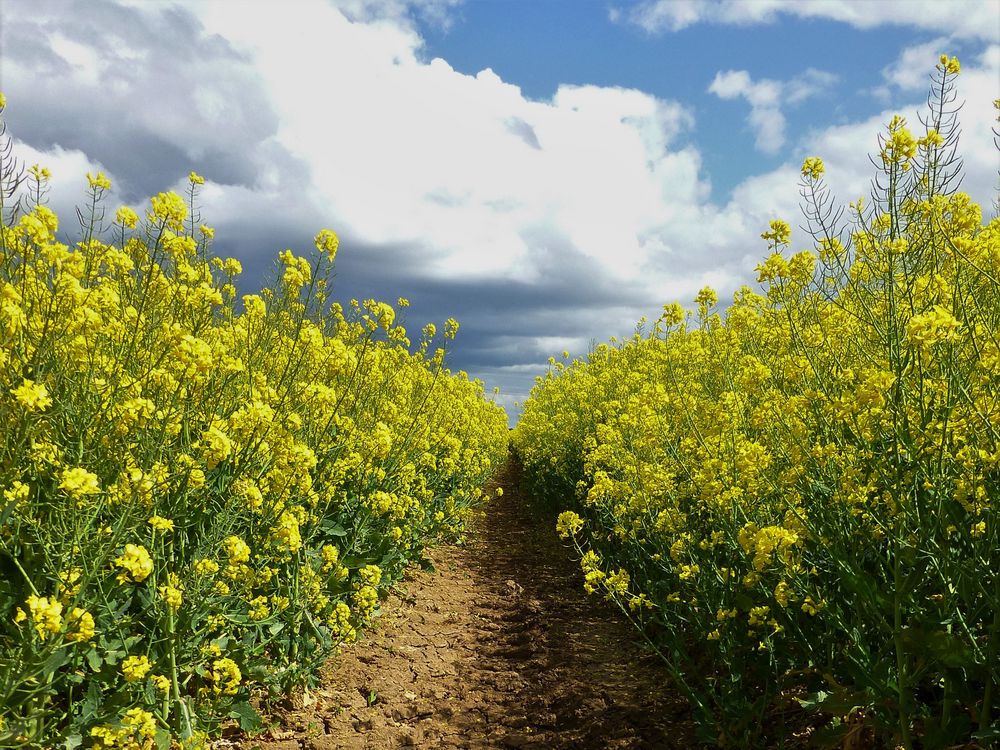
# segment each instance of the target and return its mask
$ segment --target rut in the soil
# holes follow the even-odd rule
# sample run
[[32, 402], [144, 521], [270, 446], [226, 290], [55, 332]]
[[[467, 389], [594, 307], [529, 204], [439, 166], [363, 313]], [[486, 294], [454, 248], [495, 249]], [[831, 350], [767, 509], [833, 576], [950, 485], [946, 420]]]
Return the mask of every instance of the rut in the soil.
[[552, 520], [535, 512], [521, 495], [516, 467], [509, 466], [499, 480], [505, 495], [491, 502], [465, 547], [442, 546], [431, 553], [436, 572], [413, 571], [405, 583], [406, 593], [385, 603], [382, 620], [366, 639], [329, 662], [322, 687], [281, 718], [283, 726], [261, 737], [239, 741], [244, 748], [260, 746], [261, 750], [379, 749], [412, 746], [431, 748], [686, 748], [694, 746], [685, 704], [670, 684], [662, 664], [637, 646], [634, 630], [603, 602], [582, 592], [580, 570], [554, 535]]

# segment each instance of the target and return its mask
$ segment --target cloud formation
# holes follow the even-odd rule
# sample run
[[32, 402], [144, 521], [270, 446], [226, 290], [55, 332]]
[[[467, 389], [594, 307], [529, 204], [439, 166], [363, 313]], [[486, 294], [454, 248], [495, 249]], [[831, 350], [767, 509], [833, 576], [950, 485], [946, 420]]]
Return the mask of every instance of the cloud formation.
[[707, 91], [723, 99], [744, 98], [752, 107], [747, 121], [755, 133], [757, 149], [766, 154], [775, 155], [784, 147], [786, 139], [786, 121], [782, 110], [784, 106], [797, 104], [811, 97], [820, 95], [836, 82], [836, 75], [811, 68], [787, 82], [765, 79], [754, 81], [746, 70], [733, 70], [717, 72]]
[[649, 33], [676, 32], [700, 23], [746, 25], [776, 22], [782, 16], [823, 19], [841, 22], [860, 29], [871, 29], [886, 25], [906, 26], [968, 39], [995, 40], [997, 33], [997, 8], [993, 0], [951, 0], [945, 3], [938, 0], [879, 0], [875, 2], [858, 2], [854, 0], [645, 0], [637, 5], [624, 8], [613, 7], [609, 14], [613, 21], [634, 24]]

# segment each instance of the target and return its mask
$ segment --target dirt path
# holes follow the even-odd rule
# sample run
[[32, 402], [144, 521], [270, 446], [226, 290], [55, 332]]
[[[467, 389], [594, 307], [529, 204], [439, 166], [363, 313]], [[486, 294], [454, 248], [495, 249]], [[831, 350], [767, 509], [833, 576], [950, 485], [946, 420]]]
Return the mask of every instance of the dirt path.
[[283, 729], [237, 743], [245, 749], [288, 750], [382, 749], [412, 746], [426, 748], [664, 748], [693, 747], [685, 704], [670, 687], [661, 663], [635, 646], [636, 633], [601, 601], [582, 592], [580, 571], [555, 536], [550, 520], [533, 517], [519, 492], [513, 468], [499, 479], [505, 495], [492, 503], [465, 547], [443, 546], [430, 553], [437, 572], [413, 571], [404, 583], [406, 593], [383, 604], [383, 618], [364, 640], [328, 663], [322, 686], [281, 717]]

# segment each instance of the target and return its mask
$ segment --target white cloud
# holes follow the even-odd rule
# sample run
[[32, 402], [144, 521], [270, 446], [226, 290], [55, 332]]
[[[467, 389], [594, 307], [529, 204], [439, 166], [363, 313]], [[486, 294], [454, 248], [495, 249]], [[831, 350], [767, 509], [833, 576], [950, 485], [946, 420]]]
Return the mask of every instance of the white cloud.
[[882, 70], [882, 77], [887, 85], [907, 92], [918, 91], [926, 91], [928, 84], [929, 63], [948, 51], [951, 46], [948, 39], [944, 37], [939, 37], [922, 44], [909, 46], [899, 55], [895, 61]]
[[624, 21], [638, 26], [650, 33], [681, 30], [699, 23], [748, 25], [774, 22], [782, 15], [838, 21], [860, 29], [870, 29], [885, 25], [908, 26], [962, 38], [993, 40], [997, 38], [998, 6], [994, 0], [882, 0], [867, 2], [852, 0], [647, 0], [625, 9], [613, 8], [610, 14], [611, 21]]
[[809, 69], [802, 74], [786, 82], [767, 79], [754, 81], [746, 70], [718, 71], [707, 91], [725, 99], [743, 98], [751, 105], [751, 111], [747, 119], [756, 134], [756, 147], [762, 152], [773, 155], [781, 151], [786, 139], [786, 121], [781, 107], [786, 104], [797, 104], [813, 96], [819, 95], [836, 81], [836, 76], [823, 71]]
[[341, 226], [372, 244], [402, 244], [419, 249], [424, 273], [445, 277], [503, 276], [521, 280], [537, 279], [546, 271], [544, 260], [555, 251], [579, 254], [604, 274], [623, 278], [635, 273], [648, 260], [649, 250], [641, 240], [642, 231], [667, 219], [664, 192], [688, 203], [706, 192], [688, 154], [672, 151], [676, 140], [694, 122], [686, 108], [632, 89], [563, 85], [549, 102], [531, 101], [488, 68], [473, 76], [454, 71], [445, 60], [421, 61], [421, 39], [408, 28], [383, 22], [354, 23], [325, 2], [301, 2], [294, 17], [273, 4], [249, 4], [235, 21], [222, 4], [206, 4], [201, 18], [209, 28], [252, 56], [282, 119], [277, 141], [310, 166], [313, 201], [335, 215]]

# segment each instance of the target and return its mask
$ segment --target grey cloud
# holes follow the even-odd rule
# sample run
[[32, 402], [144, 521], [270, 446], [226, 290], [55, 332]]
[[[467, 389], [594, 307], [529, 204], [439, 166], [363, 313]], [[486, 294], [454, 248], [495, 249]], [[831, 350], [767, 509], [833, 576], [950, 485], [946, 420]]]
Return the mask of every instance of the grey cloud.
[[337, 8], [349, 18], [356, 21], [391, 20], [398, 22], [412, 23], [414, 19], [419, 19], [434, 26], [447, 30], [451, 26], [455, 8], [461, 4], [463, 0], [329, 0], [330, 4]]
[[[5, 13], [0, 32], [0, 63], [10, 106], [6, 116], [18, 138], [39, 150], [55, 146], [80, 150], [106, 166], [115, 175], [123, 198], [131, 201], [163, 189], [195, 167], [207, 177], [221, 183], [252, 186], [258, 179], [259, 163], [249, 155], [277, 131], [278, 115], [268, 106], [266, 92], [248, 60], [217, 35], [206, 35], [199, 21], [187, 11], [161, 3], [137, 8], [119, 6], [105, 0], [43, 0], [33, 4], [32, 13]], [[101, 61], [104, 72], [96, 83], [73, 79], [73, 67], [57, 53], [56, 36], [86, 48]]]
[[532, 126], [521, 118], [512, 117], [507, 120], [505, 124], [509, 132], [510, 132], [519, 138], [529, 146], [537, 150], [541, 150], [541, 146], [536, 133]]

